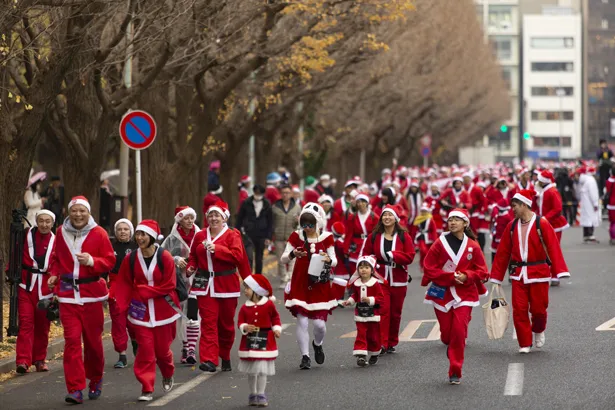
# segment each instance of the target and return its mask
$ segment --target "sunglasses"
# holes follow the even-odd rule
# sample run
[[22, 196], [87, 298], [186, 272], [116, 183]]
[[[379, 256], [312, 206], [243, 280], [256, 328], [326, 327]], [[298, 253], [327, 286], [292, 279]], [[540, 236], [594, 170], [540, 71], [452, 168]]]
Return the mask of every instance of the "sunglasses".
[[311, 229], [315, 227], [315, 224], [309, 223], [303, 223], [302, 225], [301, 223], [301, 228], [304, 229], [309, 228]]

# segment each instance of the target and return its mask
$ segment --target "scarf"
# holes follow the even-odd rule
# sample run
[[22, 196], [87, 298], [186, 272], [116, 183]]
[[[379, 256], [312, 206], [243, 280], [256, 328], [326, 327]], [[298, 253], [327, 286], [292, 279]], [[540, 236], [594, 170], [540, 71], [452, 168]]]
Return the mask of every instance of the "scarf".
[[432, 219], [432, 214], [420, 215], [421, 214], [417, 215], [413, 223], [414, 226], [418, 226], [422, 223], [428, 220], [428, 219]]
[[79, 230], [73, 227], [70, 221], [69, 217], [65, 218], [62, 226], [64, 231], [74, 236], [82, 236], [88, 234], [91, 230], [97, 226], [97, 224], [94, 220], [92, 216], [90, 216], [87, 224], [83, 228]]

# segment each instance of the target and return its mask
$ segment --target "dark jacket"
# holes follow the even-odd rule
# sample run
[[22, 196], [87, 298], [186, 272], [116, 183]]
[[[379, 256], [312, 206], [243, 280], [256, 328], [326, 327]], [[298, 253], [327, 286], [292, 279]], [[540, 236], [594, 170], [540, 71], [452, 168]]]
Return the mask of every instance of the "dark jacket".
[[267, 239], [271, 239], [273, 226], [272, 208], [270, 203], [267, 199], [263, 198], [263, 207], [258, 217], [256, 216], [256, 212], [254, 206], [254, 197], [250, 196], [242, 203], [237, 217], [236, 228], [245, 232], [250, 238]]

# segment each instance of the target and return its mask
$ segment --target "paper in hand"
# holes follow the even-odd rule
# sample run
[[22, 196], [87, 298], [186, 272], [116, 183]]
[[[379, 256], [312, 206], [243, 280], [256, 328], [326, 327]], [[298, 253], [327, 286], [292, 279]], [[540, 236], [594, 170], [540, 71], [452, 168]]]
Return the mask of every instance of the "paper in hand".
[[456, 265], [450, 260], [449, 259], [442, 269], [445, 272], [455, 272], [456, 270]]

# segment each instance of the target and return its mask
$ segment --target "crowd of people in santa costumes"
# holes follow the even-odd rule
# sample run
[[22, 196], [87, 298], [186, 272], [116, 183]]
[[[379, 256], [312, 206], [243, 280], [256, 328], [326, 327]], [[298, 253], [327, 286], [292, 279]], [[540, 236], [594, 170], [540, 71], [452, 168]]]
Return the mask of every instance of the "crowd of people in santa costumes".
[[374, 229], [378, 222], [378, 216], [370, 209], [368, 196], [364, 194], [359, 194], [354, 197], [356, 212], [348, 215], [345, 224], [344, 254], [348, 260], [349, 265], [348, 269], [353, 272], [365, 240]]

